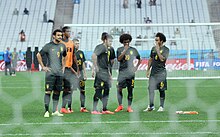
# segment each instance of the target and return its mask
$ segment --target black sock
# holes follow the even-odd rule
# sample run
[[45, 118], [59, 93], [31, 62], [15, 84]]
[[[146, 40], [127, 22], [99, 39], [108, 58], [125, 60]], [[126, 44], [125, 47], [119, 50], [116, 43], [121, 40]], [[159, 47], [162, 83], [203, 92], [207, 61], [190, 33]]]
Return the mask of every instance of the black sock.
[[107, 106], [109, 95], [109, 89], [104, 89], [103, 98], [102, 99], [103, 107], [103, 111], [106, 111], [107, 110]]
[[72, 102], [72, 96], [73, 92], [71, 90], [70, 93], [68, 95], [68, 101], [67, 102], [69, 110], [70, 109], [73, 109], [71, 108]]
[[49, 111], [50, 98], [50, 94], [46, 94], [45, 92], [44, 101], [45, 107], [45, 111]]
[[128, 101], [128, 106], [131, 106], [133, 98], [133, 88], [131, 87], [127, 87], [128, 93], [128, 99], [127, 97]]
[[69, 95], [68, 91], [63, 91], [62, 100], [62, 108], [65, 108], [68, 100], [68, 93]]
[[163, 107], [164, 107], [165, 95], [165, 91], [160, 91], [160, 106]]
[[96, 89], [95, 92], [93, 99], [93, 111], [97, 111], [98, 100], [100, 99], [101, 101], [102, 97], [102, 93], [101, 95], [102, 90], [100, 89]]
[[122, 105], [123, 94], [122, 93], [122, 88], [118, 88], [117, 95], [119, 105]]
[[53, 93], [52, 100], [53, 98], [53, 112], [57, 111], [58, 104], [59, 100], [59, 95], [61, 94], [57, 93]]
[[81, 107], [84, 108], [85, 106], [85, 91], [83, 90], [84, 91], [80, 91], [80, 97]]

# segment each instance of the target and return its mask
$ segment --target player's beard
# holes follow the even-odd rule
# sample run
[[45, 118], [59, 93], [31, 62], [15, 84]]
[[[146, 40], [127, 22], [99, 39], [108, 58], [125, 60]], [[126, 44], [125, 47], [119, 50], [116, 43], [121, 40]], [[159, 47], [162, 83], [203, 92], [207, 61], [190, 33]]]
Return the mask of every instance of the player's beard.
[[59, 38], [54, 40], [57, 42], [58, 43], [63, 39]]

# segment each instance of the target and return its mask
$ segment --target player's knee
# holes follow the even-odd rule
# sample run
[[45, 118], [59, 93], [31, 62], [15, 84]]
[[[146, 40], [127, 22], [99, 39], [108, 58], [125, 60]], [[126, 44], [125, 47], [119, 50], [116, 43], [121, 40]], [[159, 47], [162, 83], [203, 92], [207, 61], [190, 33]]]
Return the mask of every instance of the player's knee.
[[96, 91], [94, 97], [99, 98], [97, 99], [102, 99], [102, 90], [100, 89], [96, 89]]
[[55, 100], [59, 100], [59, 98], [60, 94], [53, 94], [53, 97], [51, 97]]
[[122, 92], [122, 88], [118, 88], [117, 90], [119, 93]]
[[63, 91], [63, 97], [68, 95], [70, 93], [67, 91]]
[[53, 92], [51, 91], [45, 91], [46, 92], [44, 93], [49, 95]]

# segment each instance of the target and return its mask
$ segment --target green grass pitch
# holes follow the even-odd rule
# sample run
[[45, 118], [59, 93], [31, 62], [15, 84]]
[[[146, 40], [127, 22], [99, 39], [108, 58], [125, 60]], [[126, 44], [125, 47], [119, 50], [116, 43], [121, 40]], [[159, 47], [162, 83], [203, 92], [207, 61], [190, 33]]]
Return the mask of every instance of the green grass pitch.
[[[216, 137], [220, 135], [220, 90], [220, 79], [192, 80], [168, 80], [168, 90], [166, 91], [165, 112], [157, 112], [156, 110], [152, 112], [142, 112], [148, 104], [148, 94], [147, 90], [148, 84], [147, 80], [135, 80], [134, 97], [132, 107], [135, 111], [132, 113], [126, 113], [127, 101], [127, 90], [123, 90], [124, 97], [123, 98], [124, 111], [111, 115], [92, 115], [89, 113], [80, 113], [79, 91], [74, 91], [73, 98], [73, 107], [74, 113], [64, 115], [64, 117], [56, 117], [44, 118], [44, 105], [43, 101], [44, 91], [44, 72], [18, 72], [16, 77], [4, 76], [3, 71], [0, 74], [1, 81], [0, 82], [0, 136], [63, 136], [67, 137], [76, 136], [124, 136], [122, 137], [132, 136], [210, 136]], [[93, 84], [93, 80], [86, 80], [86, 107], [91, 111], [93, 102], [92, 100], [94, 93]], [[116, 87], [115, 89], [116, 82], [114, 82], [110, 92], [110, 96], [108, 104], [108, 109], [113, 111], [117, 108]], [[178, 110], [189, 111], [198, 111], [199, 115], [179, 115], [174, 112]], [[158, 91], [155, 91], [155, 103], [156, 109], [158, 109], [159, 101], [159, 96]], [[101, 111], [101, 103], [99, 100], [99, 108]], [[52, 101], [49, 108], [52, 109]], [[59, 103], [60, 108], [61, 103]]]

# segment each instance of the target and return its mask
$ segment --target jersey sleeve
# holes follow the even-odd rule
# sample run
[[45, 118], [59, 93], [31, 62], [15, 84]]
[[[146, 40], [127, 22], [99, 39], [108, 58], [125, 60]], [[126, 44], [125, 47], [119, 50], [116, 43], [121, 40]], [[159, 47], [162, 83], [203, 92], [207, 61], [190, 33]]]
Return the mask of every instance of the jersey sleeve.
[[39, 51], [41, 52], [39, 52], [41, 56], [44, 56], [48, 51], [48, 45], [47, 44]]
[[82, 62], [85, 62], [86, 60], [85, 56], [83, 51], [82, 50], [83, 59], [82, 57]]
[[63, 50], [63, 52], [62, 56], [65, 57], [67, 56], [67, 50], [65, 44], [62, 44]]
[[167, 47], [162, 54], [163, 58], [164, 56], [166, 61], [169, 55], [169, 49]]
[[105, 45], [100, 45], [96, 46], [96, 47], [94, 51], [94, 53], [98, 56], [103, 53], [107, 51], [106, 50], [104, 46]]
[[155, 47], [152, 47], [150, 54], [150, 57], [153, 58], [155, 53], [153, 53]]
[[114, 48], [111, 48], [110, 51], [111, 52], [110, 57], [111, 60], [116, 58], [115, 53], [115, 52]]
[[123, 48], [118, 48], [117, 51], [117, 58], [121, 55], [122, 49]]
[[136, 55], [135, 53], [136, 59], [139, 59], [140, 61], [140, 55], [138, 51], [137, 50], [136, 48], [135, 51]]

